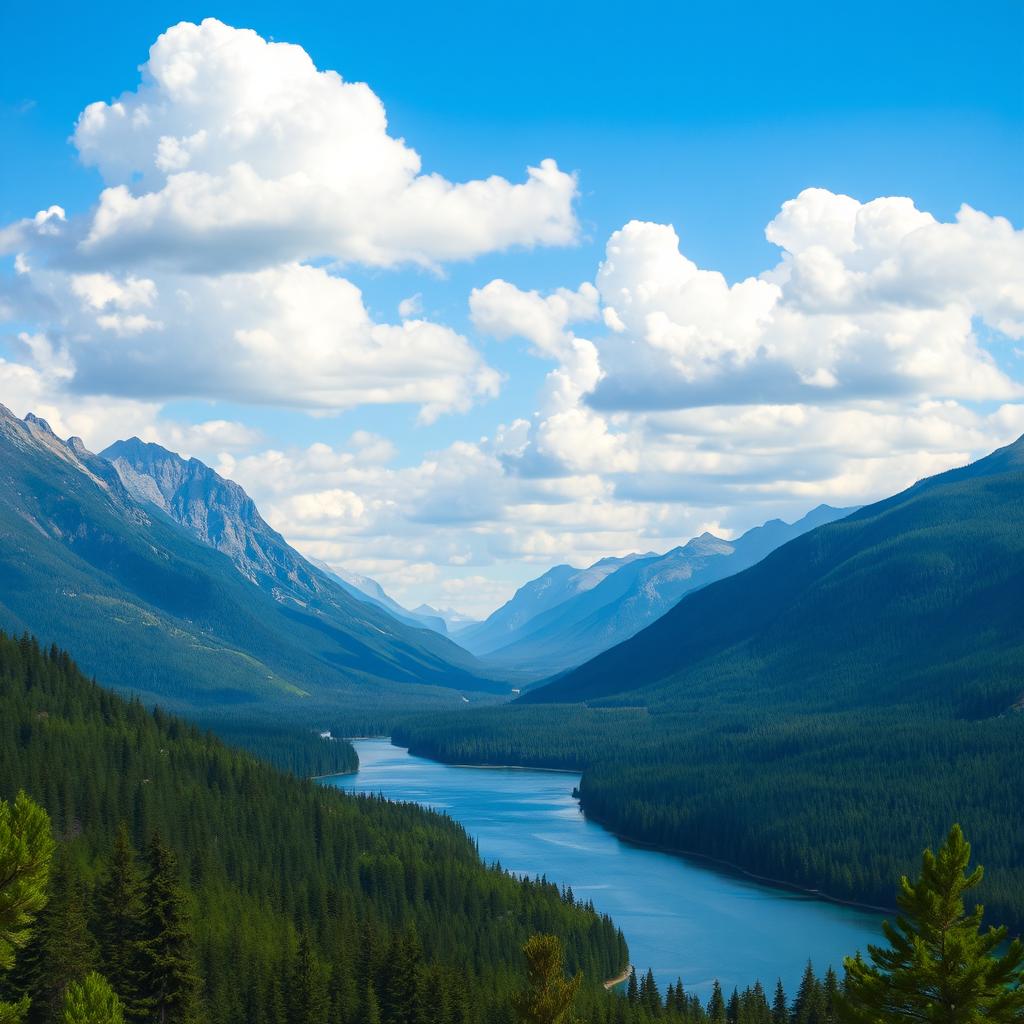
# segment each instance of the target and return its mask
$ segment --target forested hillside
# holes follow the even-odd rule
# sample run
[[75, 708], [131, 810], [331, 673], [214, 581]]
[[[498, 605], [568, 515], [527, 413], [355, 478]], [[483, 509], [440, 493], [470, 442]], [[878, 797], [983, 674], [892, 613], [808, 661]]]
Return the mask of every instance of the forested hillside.
[[[603, 1007], [608, 1003], [598, 982], [622, 970], [628, 952], [613, 923], [542, 881], [521, 881], [480, 863], [473, 844], [457, 824], [414, 806], [353, 798], [277, 772], [175, 718], [124, 701], [83, 677], [65, 653], [0, 635], [0, 799], [10, 799], [22, 788], [50, 812], [60, 847], [50, 903], [6, 985], [6, 996], [27, 992], [34, 999], [30, 1024], [50, 1024], [54, 993], [88, 964], [110, 972], [111, 948], [125, 950], [109, 934], [111, 876], [136, 877], [127, 862], [137, 858], [143, 876], [159, 861], [162, 882], [183, 914], [179, 921], [180, 985], [194, 989], [200, 1020], [212, 1024], [284, 1024], [299, 1020], [424, 1022], [508, 1021], [511, 993], [523, 984], [520, 948], [531, 931], [562, 936], [569, 970], [585, 972], [585, 1003]], [[140, 887], [137, 907], [122, 906], [117, 913], [144, 915], [148, 888]], [[112, 859], [119, 824], [126, 823], [128, 841]], [[310, 1018], [296, 1015], [311, 997], [320, 1009]]]
[[[88, 452], [76, 438], [65, 443], [37, 418], [18, 419], [0, 406], [0, 629], [59, 638], [84, 666], [107, 683], [196, 714], [243, 714], [278, 723], [284, 718], [314, 726], [324, 718], [358, 728], [405, 707], [461, 705], [461, 692], [508, 691], [508, 685], [478, 676], [472, 657], [438, 634], [401, 624], [382, 610], [352, 597], [301, 558], [267, 528], [259, 551], [246, 546], [239, 564], [187, 531], [155, 505], [142, 505], [126, 490], [111, 463]], [[243, 573], [256, 565], [266, 570], [263, 576]]]
[[638, 636], [506, 708], [414, 719], [394, 733], [417, 752], [452, 760], [582, 767], [581, 801], [585, 811], [629, 837], [723, 859], [763, 876], [882, 906], [891, 900], [891, 879], [910, 869], [920, 847], [937, 841], [951, 820], [959, 820], [987, 853], [986, 905], [998, 916], [1024, 929], [1024, 763], [1018, 755], [1024, 743], [1024, 625], [1024, 441], [972, 465], [922, 482], [905, 492], [790, 542], [747, 571], [696, 592]]

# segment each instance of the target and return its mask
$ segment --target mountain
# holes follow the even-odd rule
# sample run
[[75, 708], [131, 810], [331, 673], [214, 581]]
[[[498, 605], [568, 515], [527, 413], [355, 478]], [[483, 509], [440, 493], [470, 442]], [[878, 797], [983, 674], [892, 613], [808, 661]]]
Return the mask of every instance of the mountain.
[[259, 586], [284, 589], [302, 600], [315, 599], [323, 587], [323, 581], [314, 577], [326, 575], [353, 597], [381, 608], [406, 625], [447, 633], [443, 619], [409, 612], [391, 598], [372, 578], [335, 569], [320, 561], [305, 559], [263, 520], [250, 496], [236, 483], [226, 479], [195, 458], [186, 459], [157, 445], [134, 437], [111, 445], [99, 454], [113, 464], [126, 488], [139, 502], [154, 504], [201, 540], [228, 555], [241, 573]]
[[456, 634], [476, 624], [480, 621], [472, 616], [451, 608], [437, 609], [428, 604], [424, 603], [413, 609], [413, 614], [440, 618], [445, 624], [447, 632], [452, 635]]
[[550, 571], [569, 585], [548, 585], [539, 591], [547, 598], [547, 607], [539, 609], [540, 601], [527, 602], [531, 587], [545, 580], [545, 576], [521, 589], [492, 619], [505, 611], [500, 646], [490, 647], [483, 630], [475, 635], [471, 629], [459, 633], [458, 642], [494, 665], [510, 665], [548, 674], [580, 664], [634, 635], [669, 610], [683, 595], [753, 565], [778, 546], [822, 524], [841, 518], [853, 511], [821, 505], [791, 525], [776, 518], [730, 542], [706, 533], [664, 554], [633, 555], [621, 560], [605, 559], [586, 570], [566, 574], [562, 566]]
[[442, 616], [431, 611], [425, 612], [420, 608], [413, 610], [407, 609], [392, 598], [377, 581], [369, 577], [338, 568], [333, 568], [321, 560], [311, 559], [312, 563], [334, 579], [345, 589], [356, 598], [373, 604], [385, 610], [395, 618], [408, 624], [422, 628], [430, 629], [443, 635], [448, 633], [447, 625]]
[[1024, 635], [1020, 615], [1024, 599], [1024, 438], [971, 465], [920, 481], [906, 491], [790, 541], [747, 570], [692, 594], [647, 629], [560, 679], [522, 698], [529, 702], [580, 701], [670, 703], [704, 693], [724, 700], [756, 695], [758, 702], [815, 701], [817, 705], [883, 704], [911, 699], [951, 702], [966, 713], [1006, 709], [1024, 694]]
[[644, 556], [630, 555], [623, 558], [605, 558], [584, 569], [578, 569], [566, 564], [558, 565], [518, 589], [512, 598], [483, 621], [459, 632], [459, 643], [474, 654], [483, 655], [511, 644], [528, 623], [539, 615], [596, 586], [622, 566]]
[[357, 600], [303, 559], [269, 528], [242, 490], [198, 464], [155, 457], [160, 469], [147, 485], [138, 466], [127, 487], [114, 463], [88, 452], [79, 439], [59, 440], [45, 422], [30, 415], [23, 422], [0, 406], [0, 628], [20, 632], [26, 629], [66, 645], [85, 667], [115, 685], [180, 707], [226, 708], [271, 706], [279, 713], [318, 714], [317, 708], [371, 714], [371, 709], [427, 701], [443, 704], [462, 701], [456, 690], [507, 692], [507, 686], [489, 677], [465, 651], [433, 632], [404, 626], [383, 611]]

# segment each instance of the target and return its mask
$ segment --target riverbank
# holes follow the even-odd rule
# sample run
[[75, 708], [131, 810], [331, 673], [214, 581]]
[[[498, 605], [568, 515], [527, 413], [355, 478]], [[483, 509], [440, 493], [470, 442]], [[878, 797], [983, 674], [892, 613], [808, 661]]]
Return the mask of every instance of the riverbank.
[[607, 992], [627, 982], [633, 969], [633, 964], [628, 964], [623, 972], [619, 975], [603, 982], [603, 987]]
[[[636, 847], [704, 863], [731, 874], [784, 891], [865, 912], [887, 914], [896, 914], [896, 908], [876, 905], [834, 896], [821, 890], [803, 886], [795, 883], [758, 874], [730, 861], [695, 851], [680, 849], [648, 842], [618, 831], [600, 818], [587, 811], [574, 790], [573, 796], [586, 820], [591, 821], [619, 840]], [[495, 769], [548, 772], [582, 776], [582, 770], [524, 765], [501, 765], [452, 762], [391, 742], [396, 748], [406, 750], [410, 755], [453, 768]]]
[[620, 841], [636, 847], [711, 865], [717, 869], [773, 888], [844, 907], [872, 913], [894, 915], [898, 912], [896, 908], [880, 906], [833, 896], [821, 890], [801, 886], [797, 884], [756, 874], [732, 862], [701, 853], [643, 841], [618, 831], [596, 816], [587, 812], [580, 802], [578, 797], [574, 797], [579, 805], [581, 812], [587, 820], [593, 822]]

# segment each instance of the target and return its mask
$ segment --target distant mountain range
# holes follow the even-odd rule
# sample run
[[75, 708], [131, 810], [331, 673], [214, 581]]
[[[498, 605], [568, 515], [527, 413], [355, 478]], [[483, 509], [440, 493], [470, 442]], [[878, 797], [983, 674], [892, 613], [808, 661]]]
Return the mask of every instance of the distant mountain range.
[[848, 516], [854, 509], [838, 509], [822, 504], [792, 525], [777, 519], [750, 530], [731, 542], [706, 533], [664, 554], [635, 554], [620, 558], [605, 558], [582, 570], [561, 564], [520, 588], [512, 598], [483, 622], [458, 631], [456, 641], [491, 664], [515, 667], [539, 673], [553, 673], [582, 663], [629, 638], [666, 613], [685, 594], [751, 566], [779, 546], [820, 525]]
[[528, 702], [576, 701], [670, 707], [707, 696], [719, 703], [755, 699], [763, 706], [791, 704], [826, 709], [914, 701], [942, 702], [963, 716], [998, 713], [1024, 701], [1024, 625], [1024, 438], [973, 464], [920, 481], [907, 490], [788, 542], [752, 567], [690, 595], [637, 636], [522, 698]]
[[461, 691], [507, 693], [509, 688], [461, 648], [431, 630], [410, 626], [353, 594], [294, 550], [265, 522], [246, 492], [199, 462], [135, 440], [112, 445], [104, 458], [90, 453], [78, 438], [61, 441], [44, 421], [30, 415], [22, 421], [0, 405], [0, 629], [27, 631], [65, 645], [87, 670], [120, 687], [182, 707], [223, 707], [269, 703], [285, 709], [366, 705], [367, 698], [415, 705], [426, 697], [439, 704], [461, 702]]

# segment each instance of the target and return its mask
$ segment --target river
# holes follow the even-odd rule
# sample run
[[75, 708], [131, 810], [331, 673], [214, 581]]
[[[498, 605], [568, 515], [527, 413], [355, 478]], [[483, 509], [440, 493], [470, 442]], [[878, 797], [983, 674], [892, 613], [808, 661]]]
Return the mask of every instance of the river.
[[527, 769], [450, 766], [412, 755], [383, 738], [354, 740], [361, 761], [358, 774], [326, 778], [324, 783], [349, 792], [380, 794], [391, 800], [415, 802], [444, 812], [461, 823], [478, 843], [481, 856], [519, 874], [546, 876], [610, 915], [625, 934], [638, 974], [651, 966], [661, 989], [681, 976], [687, 989], [706, 997], [716, 976], [728, 995], [734, 985], [743, 987], [761, 978], [770, 996], [779, 976], [792, 999], [808, 958], [821, 974], [829, 964], [841, 972], [842, 957], [881, 939], [879, 915], [764, 885], [707, 864], [624, 842], [583, 816], [572, 794], [578, 775]]

